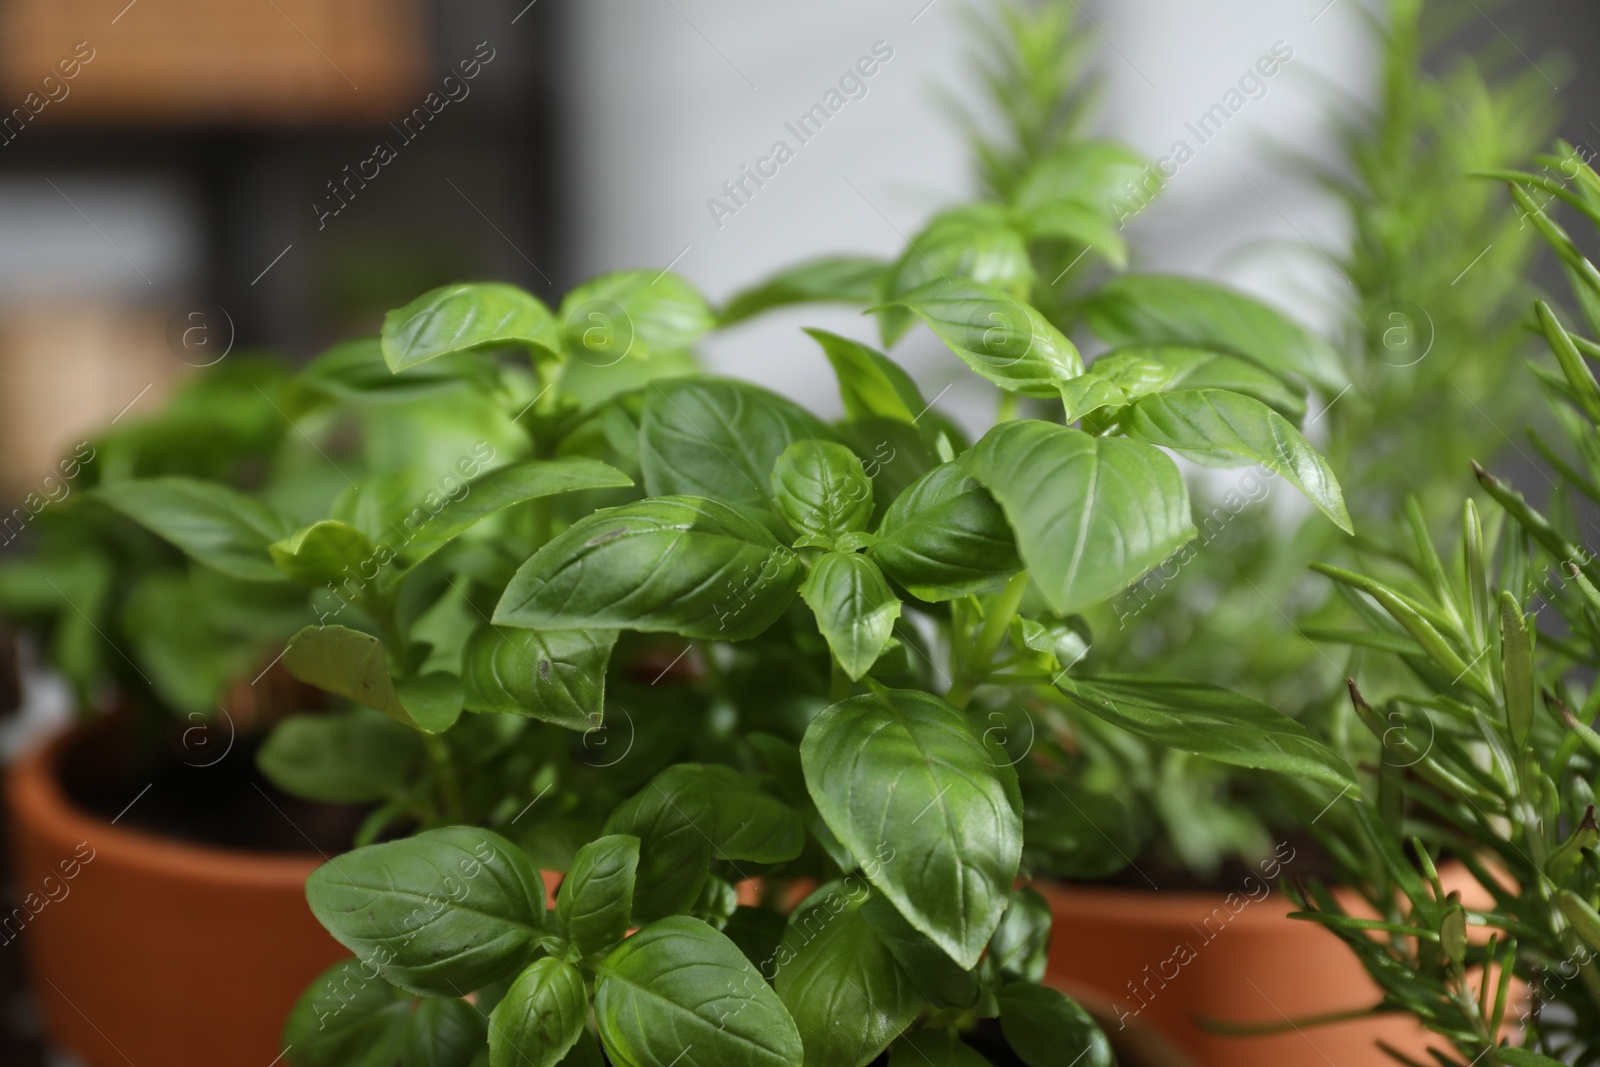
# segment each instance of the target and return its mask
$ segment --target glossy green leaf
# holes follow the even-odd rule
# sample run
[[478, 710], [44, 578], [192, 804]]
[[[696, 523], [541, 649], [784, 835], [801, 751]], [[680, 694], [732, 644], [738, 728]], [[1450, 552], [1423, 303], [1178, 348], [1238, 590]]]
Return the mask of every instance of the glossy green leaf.
[[1092, 367], [1085, 374], [1060, 384], [1060, 392], [1064, 407], [1064, 422], [1068, 424], [1075, 423], [1086, 416], [1106, 407], [1120, 407], [1129, 403], [1131, 398], [1119, 385], [1097, 372], [1096, 368]]
[[928, 407], [912, 379], [897, 363], [866, 345], [821, 329], [807, 328], [806, 332], [821, 346], [837, 378], [842, 402], [846, 416], [854, 420], [881, 418], [913, 423]]
[[596, 460], [581, 456], [533, 461], [497, 469], [462, 485], [462, 495], [449, 501], [413, 531], [409, 523], [404, 527], [408, 536], [404, 552], [413, 562], [424, 558], [478, 523], [518, 503], [574, 491], [632, 486], [633, 481], [620, 471]]
[[645, 486], [651, 496], [682, 495], [703, 496], [758, 515], [778, 534], [787, 532], [772, 506], [771, 472], [779, 455], [797, 440], [831, 440], [833, 435], [808, 412], [789, 401], [757, 386], [729, 380], [700, 378], [656, 382], [650, 387], [640, 428], [640, 459]]
[[489, 1040], [489, 1067], [557, 1067], [584, 1032], [588, 1013], [588, 999], [582, 974], [572, 964], [548, 956], [535, 961], [521, 972], [490, 1015]]
[[544, 888], [538, 871], [519, 849], [499, 835], [473, 827], [457, 826], [426, 831], [409, 838], [355, 849], [317, 867], [307, 879], [306, 894], [312, 912], [333, 937], [362, 959], [376, 966], [383, 979], [420, 996], [456, 996], [512, 974], [525, 965], [538, 939], [544, 935]]
[[803, 578], [799, 560], [760, 524], [718, 501], [689, 497], [658, 497], [605, 510], [585, 517], [551, 540], [523, 564], [505, 590], [493, 616], [496, 625], [565, 629], [626, 629], [716, 640], [742, 640], [759, 634], [785, 611]]
[[858, 910], [869, 892], [865, 885], [834, 882], [817, 889], [793, 913], [782, 941], [774, 987], [801, 1036], [806, 1067], [861, 1067], [876, 1057], [919, 1014], [924, 1002], [909, 976]]
[[1044, 979], [1051, 936], [1052, 916], [1048, 902], [1034, 889], [1025, 887], [1015, 891], [1008, 907], [990, 942], [990, 957], [1004, 979], [1038, 984]]
[[406, 1023], [400, 1060], [401, 1067], [470, 1067], [486, 1046], [488, 1022], [475, 1005], [458, 998], [428, 998], [419, 1002]]
[[930, 937], [965, 969], [976, 964], [1004, 911], [1018, 867], [1022, 842], [1020, 801], [1015, 774], [1001, 750], [981, 740], [966, 716], [936, 696], [911, 690], [886, 690], [847, 699], [829, 707], [809, 725], [801, 747], [807, 787], [828, 829], [861, 863], [888, 847], [893, 858], [873, 863], [866, 875], [912, 925]]
[[1182, 451], [1224, 452], [1258, 464], [1285, 477], [1346, 533], [1354, 532], [1338, 482], [1329, 464], [1315, 451], [1295, 427], [1270, 407], [1252, 398], [1219, 389], [1196, 389], [1154, 394], [1138, 400], [1122, 418], [1122, 426], [1129, 435], [1154, 444]]
[[901, 297], [934, 281], [973, 282], [1005, 293], [1017, 299], [1025, 297], [1036, 275], [1023, 234], [1014, 226], [1012, 216], [1001, 204], [971, 203], [938, 214], [908, 243], [908, 247], [883, 278], [883, 300], [892, 306], [880, 310], [880, 329], [885, 345], [892, 345], [914, 321], [905, 308], [897, 306]]
[[459, 680], [445, 674], [409, 679], [401, 690], [392, 682], [381, 641], [371, 635], [337, 625], [306, 626], [292, 638], [281, 662], [294, 677], [351, 701], [379, 710], [401, 722], [430, 733], [440, 733], [454, 723], [461, 710], [463, 696]]
[[990, 491], [1007, 516], [1033, 580], [1053, 610], [1062, 616], [1101, 603], [1137, 580], [1193, 536], [1187, 491], [1176, 465], [1157, 449], [1141, 442], [1093, 436], [1071, 428], [1035, 420], [1015, 420], [997, 425], [958, 460], [962, 468]]
[[379, 337], [364, 337], [334, 345], [320, 354], [297, 373], [291, 381], [302, 397], [308, 394], [347, 403], [409, 403], [428, 396], [469, 386], [490, 392], [496, 385], [491, 365], [468, 355], [438, 358], [400, 373], [392, 373], [384, 359]]
[[117, 511], [169, 541], [201, 563], [236, 578], [258, 581], [282, 581], [284, 576], [273, 563], [268, 546], [292, 533], [287, 521], [264, 504], [224, 485], [181, 476], [105, 482], [94, 491], [96, 496]]
[[1059, 1067], [1063, 1064], [1075, 1064], [1079, 1067], [1113, 1067], [1115, 1060], [1109, 1040], [1096, 1023], [1080, 1005], [1056, 990], [1040, 985], [1017, 983], [1002, 988], [997, 996], [1002, 1031], [1012, 1050], [1030, 1067]]
[[[978, 975], [974, 970], [964, 969], [930, 938], [914, 927], [881, 894], [874, 894], [860, 907], [860, 915], [869, 923], [877, 938], [899, 963], [923, 996], [936, 1007], [971, 1008], [976, 1004], [980, 990]], [[846, 879], [846, 886], [857, 876], [852, 875]]]
[[376, 548], [361, 530], [338, 520], [323, 520], [301, 529], [289, 537], [268, 545], [269, 553], [276, 566], [289, 578], [314, 585], [340, 582], [353, 578], [359, 581], [363, 565], [372, 562]]
[[801, 545], [831, 546], [845, 533], [865, 530], [873, 513], [873, 489], [859, 458], [844, 445], [822, 441], [800, 441], [789, 446], [777, 459], [771, 477], [775, 506], [785, 520], [801, 537]]
[[1216, 283], [1183, 276], [1134, 274], [1114, 277], [1092, 294], [1083, 309], [1093, 332], [1115, 347], [1135, 345], [1168, 345], [1206, 349], [1242, 357], [1278, 374], [1304, 378], [1326, 388], [1341, 389], [1347, 381], [1339, 356], [1325, 340], [1259, 301]]
[[755, 1067], [801, 1067], [802, 1045], [794, 1024], [779, 999], [731, 941], [698, 919], [676, 916], [649, 925], [622, 943], [597, 969], [595, 1017], [605, 1051], [616, 1067], [727, 1067], [730, 1063]]
[[878, 540], [869, 553], [888, 574], [919, 599], [936, 603], [994, 588], [1021, 567], [1012, 532], [998, 504], [979, 482], [953, 462], [934, 468], [897, 497], [888, 508], [878, 528]]
[[523, 629], [482, 624], [472, 635], [463, 649], [461, 675], [464, 691], [464, 707], [473, 711], [526, 716], [581, 732], [595, 728], [602, 723], [606, 669], [617, 634], [611, 630]]
[[647, 360], [654, 354], [688, 347], [716, 325], [714, 314], [702, 295], [681, 276], [662, 270], [625, 270], [600, 275], [570, 290], [561, 303], [560, 314], [565, 350], [573, 360], [602, 368], [628, 357]]
[[1358, 787], [1347, 763], [1298, 722], [1251, 698], [1209, 685], [1137, 676], [1096, 678], [1091, 680], [1062, 678], [1055, 684], [1078, 706], [1151, 742], [1237, 766], [1276, 771], [1358, 794]]
[[411, 782], [423, 752], [417, 733], [386, 717], [362, 710], [321, 715], [295, 714], [279, 721], [256, 754], [256, 764], [269, 781], [291, 795], [327, 803], [369, 803], [394, 798], [403, 792]]
[[627, 835], [608, 835], [591, 842], [579, 850], [557, 896], [557, 916], [565, 935], [582, 955], [587, 955], [608, 948], [621, 940], [628, 930], [641, 847], [640, 839]]
[[1306, 397], [1303, 387], [1292, 387], [1276, 374], [1247, 359], [1204, 349], [1173, 346], [1138, 346], [1118, 349], [1099, 357], [1091, 367], [1116, 381], [1132, 398], [1160, 390], [1216, 388], [1243, 394], [1263, 402], [1297, 425], [1306, 415]]
[[945, 344], [979, 374], [1003, 388], [1029, 396], [1051, 398], [1058, 395], [1059, 383], [1079, 376], [1085, 368], [1075, 346], [1031, 306], [999, 290], [973, 281], [936, 281], [906, 294], [896, 301], [924, 319]]
[[865, 306], [875, 301], [881, 278], [889, 265], [882, 260], [860, 256], [839, 256], [811, 260], [783, 270], [734, 295], [723, 309], [720, 319], [721, 326], [732, 325], [772, 309], [807, 303], [841, 303]]
[[943, 1030], [920, 1030], [906, 1035], [896, 1042], [889, 1058], [887, 1067], [991, 1067], [988, 1060], [955, 1037], [954, 1032]]
[[817, 559], [799, 592], [815, 615], [818, 626], [840, 666], [853, 682], [865, 676], [893, 638], [893, 627], [902, 607], [876, 564], [862, 555], [830, 552]]
[[392, 1067], [399, 1058], [412, 1001], [400, 995], [367, 964], [351, 959], [333, 965], [315, 978], [292, 1007], [283, 1031], [284, 1061], [293, 1067]]
[[381, 333], [382, 352], [387, 365], [395, 373], [440, 356], [491, 346], [522, 344], [537, 354], [559, 355], [560, 347], [554, 320], [544, 304], [518, 287], [497, 283], [463, 283], [437, 288], [386, 314]]

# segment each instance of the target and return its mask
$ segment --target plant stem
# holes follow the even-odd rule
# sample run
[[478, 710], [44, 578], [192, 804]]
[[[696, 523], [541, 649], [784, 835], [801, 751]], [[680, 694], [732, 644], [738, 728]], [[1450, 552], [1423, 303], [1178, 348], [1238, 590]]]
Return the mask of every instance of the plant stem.
[[450, 817], [459, 818], [465, 813], [459, 778], [447, 747], [441, 736], [422, 732], [424, 746], [438, 782], [443, 813]]
[[958, 708], [964, 708], [969, 702], [976, 688], [990, 671], [994, 654], [1004, 637], [1026, 591], [1029, 577], [1025, 570], [1014, 575], [987, 606], [984, 622], [965, 670], [958, 672], [958, 676], [946, 694], [946, 700]]
[[1018, 417], [1019, 399], [1018, 395], [1007, 390], [1001, 389], [995, 422], [999, 423], [1013, 420]]

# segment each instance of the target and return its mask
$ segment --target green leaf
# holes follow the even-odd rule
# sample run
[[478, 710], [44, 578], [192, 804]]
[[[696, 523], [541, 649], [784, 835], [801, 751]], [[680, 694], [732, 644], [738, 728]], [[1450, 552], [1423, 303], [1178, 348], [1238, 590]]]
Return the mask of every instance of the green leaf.
[[1219, 389], [1198, 389], [1154, 394], [1137, 400], [1121, 420], [1125, 432], [1149, 443], [1182, 451], [1220, 451], [1245, 458], [1285, 477], [1341, 529], [1354, 533], [1339, 485], [1331, 468], [1292, 424], [1259, 400]]
[[1085, 374], [1069, 381], [1060, 383], [1060, 392], [1064, 407], [1064, 422], [1068, 424], [1075, 423], [1086, 416], [1106, 407], [1122, 407], [1130, 402], [1130, 397], [1119, 385], [1098, 373], [1096, 368], [1091, 367]]
[[875, 301], [880, 281], [889, 264], [875, 258], [858, 256], [839, 256], [811, 260], [783, 270], [732, 296], [722, 311], [719, 323], [725, 327], [772, 309], [806, 303], [829, 302], [865, 306]]
[[538, 299], [513, 286], [496, 283], [461, 283], [437, 288], [386, 314], [381, 333], [382, 354], [391, 371], [397, 373], [437, 357], [489, 346], [523, 344], [536, 356], [559, 356], [560, 348], [555, 323], [548, 309]]
[[347, 403], [409, 403], [431, 395], [472, 385], [487, 392], [496, 386], [492, 366], [469, 355], [441, 358], [398, 374], [391, 371], [384, 360], [380, 338], [365, 337], [336, 344], [317, 356], [291, 380], [303, 398], [308, 393]]
[[1348, 382], [1338, 354], [1326, 341], [1268, 306], [1224, 286], [1187, 276], [1133, 274], [1114, 277], [1092, 294], [1083, 310], [1093, 332], [1114, 347], [1137, 345], [1169, 345], [1204, 349], [1242, 357], [1280, 375], [1303, 378], [1325, 388], [1339, 390]]
[[952, 1030], [920, 1030], [906, 1035], [897, 1041], [890, 1055], [887, 1067], [990, 1067], [989, 1061], [957, 1038]]
[[702, 295], [682, 277], [665, 271], [627, 270], [600, 275], [567, 292], [560, 309], [565, 350], [575, 360], [594, 366], [608, 366], [628, 357], [647, 360], [654, 354], [688, 347], [716, 325], [714, 314]]
[[770, 475], [776, 509], [807, 545], [831, 546], [845, 533], [865, 530], [873, 514], [873, 488], [858, 457], [845, 446], [830, 441], [797, 441], [780, 454]]
[[782, 535], [788, 531], [773, 508], [770, 479], [777, 457], [796, 440], [829, 440], [834, 436], [808, 412], [789, 401], [757, 386], [728, 380], [698, 378], [652, 383], [640, 427], [640, 461], [646, 490], [651, 496], [690, 495], [706, 497], [760, 516], [775, 533]]
[[1515, 745], [1520, 752], [1527, 739], [1533, 723], [1535, 682], [1532, 664], [1532, 643], [1528, 626], [1521, 609], [1512, 593], [1502, 592], [1500, 600], [1502, 678], [1508, 727]]
[[430, 733], [440, 733], [454, 723], [461, 710], [463, 697], [459, 680], [447, 675], [432, 675], [408, 680], [400, 690], [392, 682], [381, 641], [371, 635], [337, 625], [303, 627], [291, 640], [282, 661], [288, 672], [298, 679], [349, 700], [380, 711], [405, 724]]
[[973, 281], [936, 281], [908, 293], [896, 301], [924, 319], [945, 344], [979, 374], [1007, 390], [1035, 397], [1052, 398], [1058, 395], [1059, 383], [1079, 376], [1085, 369], [1076, 347], [1031, 306], [999, 290]]
[[799, 592], [815, 615], [818, 626], [836, 660], [853, 682], [865, 676], [893, 638], [893, 627], [902, 607], [875, 563], [861, 555], [830, 552], [817, 559]]
[[1061, 202], [1103, 207], [1110, 200], [1121, 197], [1128, 181], [1138, 182], [1145, 177], [1148, 166], [1140, 156], [1122, 143], [1109, 140], [1082, 138], [1063, 144], [1031, 165], [1012, 193], [1012, 202], [1020, 215]]
[[924, 1003], [908, 975], [858, 910], [870, 891], [861, 883], [850, 889], [845, 882], [834, 882], [817, 889], [793, 912], [782, 942], [774, 987], [801, 1036], [806, 1067], [862, 1067], [883, 1051], [918, 1015]]
[[556, 914], [565, 934], [582, 955], [586, 956], [614, 945], [626, 935], [633, 906], [634, 888], [642, 843], [638, 838], [626, 835], [610, 835], [599, 838], [580, 849], [558, 893]]
[[698, 919], [676, 916], [649, 925], [622, 943], [597, 969], [595, 1017], [605, 1051], [616, 1067], [721, 1067], [732, 1064], [754, 1067], [800, 1067], [803, 1048], [794, 1024], [779, 999], [731, 941]]
[[557, 1067], [585, 1031], [588, 1011], [588, 999], [582, 974], [572, 964], [548, 956], [535, 961], [522, 971], [490, 1016], [489, 1041], [489, 1067]]
[[1051, 934], [1052, 916], [1048, 902], [1035, 890], [1026, 886], [1016, 891], [991, 940], [989, 956], [1004, 978], [1036, 984], [1044, 980]]
[[912, 379], [897, 363], [868, 346], [821, 329], [806, 328], [805, 332], [819, 343], [835, 372], [846, 417], [854, 420], [881, 418], [910, 423], [915, 423], [928, 407]]
[[[960, 206], [935, 216], [922, 231], [910, 240], [908, 247], [883, 278], [884, 302], [892, 305], [912, 291], [934, 281], [972, 282], [1001, 291], [1019, 300], [1027, 294], [1036, 274], [1023, 235], [1015, 228], [1009, 212], [1001, 204], [975, 203]], [[885, 346], [893, 344], [913, 321], [904, 309], [893, 306], [880, 310], [880, 327]]]
[[1188, 495], [1181, 475], [1171, 460], [1149, 444], [1116, 438], [1095, 437], [1078, 430], [1035, 420], [1015, 420], [997, 425], [957, 462], [993, 494], [1015, 530], [1018, 547], [1036, 585], [1056, 614], [1070, 614], [1107, 600], [1167, 558], [1196, 534], [1190, 521]]
[[463, 650], [461, 675], [464, 691], [464, 706], [472, 711], [525, 716], [578, 731], [592, 730], [602, 723], [606, 669], [617, 634], [612, 630], [516, 629], [483, 624], [473, 633]]
[[400, 1060], [402, 1067], [471, 1067], [475, 1058], [484, 1050], [487, 1037], [487, 1021], [476, 1006], [462, 999], [450, 998], [428, 998], [418, 1003], [406, 1023]]
[[286, 1062], [293, 1067], [392, 1067], [399, 1058], [411, 1004], [410, 997], [402, 998], [367, 965], [352, 959], [335, 964], [314, 979], [290, 1011], [282, 1036]]
[[544, 888], [538, 871], [521, 851], [498, 834], [472, 827], [457, 826], [421, 832], [413, 837], [357, 849], [318, 866], [307, 879], [306, 894], [312, 912], [335, 939], [372, 966], [390, 983], [420, 996], [458, 996], [521, 969], [544, 931]]
[[634, 893], [633, 916], [636, 921], [648, 921], [687, 910], [701, 894], [710, 860], [780, 863], [796, 858], [803, 846], [806, 832], [800, 816], [790, 807], [761, 791], [752, 780], [729, 767], [683, 762], [660, 773], [644, 789], [617, 807], [606, 821], [605, 833], [630, 835], [640, 839], [640, 856]]
[[1161, 390], [1215, 388], [1244, 394], [1264, 403], [1298, 425], [1306, 413], [1306, 401], [1303, 388], [1292, 388], [1279, 376], [1249, 360], [1204, 349], [1169, 346], [1143, 346], [1118, 349], [1097, 358], [1091, 368], [1111, 378], [1133, 398]]
[[259, 501], [220, 484], [181, 476], [104, 482], [93, 493], [115, 510], [169, 541], [201, 563], [237, 579], [280, 582], [284, 578], [270, 557], [268, 546], [290, 534], [289, 522]]
[[625, 629], [715, 640], [741, 640], [760, 634], [788, 608], [803, 576], [799, 560], [759, 524], [718, 501], [688, 497], [659, 497], [601, 511], [583, 518], [550, 541], [523, 564], [505, 590], [493, 616], [495, 624], [533, 628], [580, 629]]
[[1359, 795], [1359, 789], [1349, 767], [1338, 754], [1316, 739], [1298, 722], [1253, 699], [1210, 685], [1137, 676], [1106, 676], [1090, 680], [1061, 678], [1056, 684], [1078, 707], [1151, 742], [1237, 766], [1270, 770], [1314, 781]]
[[1010, 526], [996, 501], [980, 483], [953, 462], [941, 465], [919, 479], [890, 504], [879, 527], [877, 543], [870, 549], [870, 555], [887, 573], [919, 599], [937, 603], [993, 588], [1021, 568]]
[[1109, 217], [1102, 206], [1064, 200], [1017, 213], [1017, 223], [1030, 239], [1052, 238], [1078, 242], [1096, 250], [1113, 266], [1119, 270], [1125, 269], [1128, 262], [1128, 249], [1117, 222]]
[[574, 491], [632, 486], [633, 481], [621, 472], [597, 460], [580, 456], [532, 461], [498, 469], [466, 483], [461, 496], [450, 501], [413, 532], [405, 547], [406, 556], [414, 562], [424, 558], [478, 523], [514, 505], [527, 501]]
[[355, 577], [359, 582], [362, 565], [373, 558], [376, 549], [366, 535], [354, 527], [338, 520], [323, 520], [301, 529], [289, 537], [268, 545], [270, 557], [278, 568], [291, 579], [313, 585], [321, 585]]
[[422, 745], [415, 732], [386, 717], [361, 710], [322, 715], [296, 714], [278, 722], [256, 755], [257, 766], [270, 782], [294, 796], [327, 803], [369, 803], [394, 798], [406, 790], [422, 756]]
[[997, 996], [1002, 1031], [1013, 1052], [1029, 1067], [1058, 1067], [1062, 1064], [1075, 1064], [1079, 1067], [1113, 1067], [1115, 1059], [1108, 1039], [1086, 1011], [1074, 1001], [1054, 989], [1033, 984], [1015, 983], [1001, 989]]
[[900, 964], [924, 997], [936, 1007], [955, 1008], [972, 1008], [976, 1003], [981, 989], [976, 971], [964, 969], [931, 939], [914, 927], [881, 895], [873, 895], [861, 906], [860, 913], [871, 926], [878, 939]]
[[963, 714], [934, 695], [908, 690], [885, 690], [843, 700], [822, 712], [807, 728], [801, 748], [807, 787], [828, 829], [862, 864], [877, 856], [865, 874], [913, 926], [929, 936], [965, 969], [975, 966], [1003, 913], [1018, 869], [1022, 841], [1020, 801], [1014, 772], [1001, 750], [982, 741]]

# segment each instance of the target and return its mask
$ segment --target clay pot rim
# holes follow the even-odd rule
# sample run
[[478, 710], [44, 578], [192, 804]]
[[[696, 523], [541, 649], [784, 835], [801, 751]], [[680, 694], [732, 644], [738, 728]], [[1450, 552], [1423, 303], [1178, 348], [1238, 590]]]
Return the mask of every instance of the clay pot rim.
[[267, 853], [199, 844], [115, 824], [74, 804], [67, 796], [58, 777], [59, 764], [65, 753], [88, 733], [92, 724], [80, 723], [66, 729], [17, 757], [5, 771], [5, 793], [12, 821], [32, 825], [39, 836], [61, 842], [67, 859], [75, 843], [87, 841], [95, 851], [95, 862], [146, 870], [180, 881], [221, 886], [272, 888], [303, 885], [309, 873], [324, 861], [320, 855]]

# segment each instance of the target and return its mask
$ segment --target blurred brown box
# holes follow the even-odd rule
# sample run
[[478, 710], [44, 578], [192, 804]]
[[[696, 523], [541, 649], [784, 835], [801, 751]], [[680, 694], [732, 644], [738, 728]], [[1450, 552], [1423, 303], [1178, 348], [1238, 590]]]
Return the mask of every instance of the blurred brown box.
[[[57, 94], [40, 116], [56, 123], [136, 122], [157, 125], [300, 125], [381, 120], [412, 106], [428, 65], [420, 9], [416, 0], [131, 0], [0, 0], [0, 117], [24, 105], [29, 94]], [[62, 62], [74, 60], [93, 53], [71, 80], [62, 80]]]

